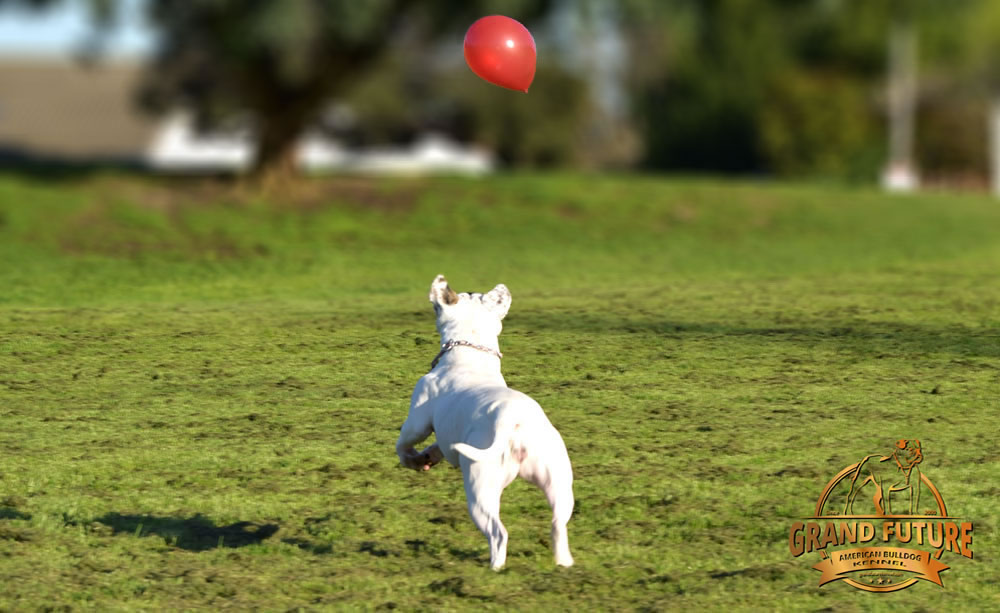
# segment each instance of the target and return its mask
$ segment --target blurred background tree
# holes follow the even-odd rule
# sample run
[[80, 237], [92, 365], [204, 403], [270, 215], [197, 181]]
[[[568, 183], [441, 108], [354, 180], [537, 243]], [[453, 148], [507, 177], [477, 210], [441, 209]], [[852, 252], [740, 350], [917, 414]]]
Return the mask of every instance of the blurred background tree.
[[420, 66], [425, 56], [395, 49], [378, 68], [362, 78], [356, 86], [348, 90], [342, 101], [350, 116], [349, 128], [331, 130], [333, 134], [355, 146], [410, 141], [426, 131], [442, 132], [464, 142], [473, 142], [490, 149], [505, 166], [548, 168], [580, 165], [583, 142], [578, 131], [589, 108], [584, 81], [552, 61], [539, 61], [534, 82], [528, 95], [502, 89], [475, 78], [465, 66], [449, 62]]
[[630, 0], [625, 3], [635, 58], [641, 55], [652, 61], [632, 65], [632, 83], [636, 115], [648, 137], [643, 163], [647, 168], [802, 175], [818, 174], [846, 176], [870, 170], [881, 149], [880, 130], [872, 91], [884, 73], [887, 3], [875, 1], [696, 0], [661, 3], [654, 0]]
[[[304, 131], [317, 122], [333, 98], [346, 96], [350, 88], [366, 75], [373, 74], [390, 52], [405, 49], [429, 50], [429, 43], [447, 34], [462, 36], [458, 29], [482, 14], [505, 11], [522, 15], [526, 21], [545, 13], [547, 3], [512, 0], [485, 0], [466, 2], [418, 2], [414, 0], [299, 0], [251, 2], [216, 0], [150, 0], [150, 15], [161, 35], [161, 44], [143, 88], [142, 99], [147, 106], [162, 110], [178, 104], [194, 108], [202, 119], [210, 120], [234, 113], [247, 113], [257, 138], [254, 172], [263, 176], [286, 177], [294, 172], [295, 144]], [[414, 84], [424, 70], [400, 75], [400, 86]], [[410, 96], [399, 99], [402, 106], [421, 100]]]
[[939, 7], [933, 19], [922, 19], [919, 23], [922, 47], [927, 57], [921, 68], [924, 85], [918, 120], [918, 156], [922, 164], [938, 172], [951, 183], [976, 186], [986, 178], [991, 179], [994, 193], [1000, 194], [1000, 3], [990, 0], [957, 0]]

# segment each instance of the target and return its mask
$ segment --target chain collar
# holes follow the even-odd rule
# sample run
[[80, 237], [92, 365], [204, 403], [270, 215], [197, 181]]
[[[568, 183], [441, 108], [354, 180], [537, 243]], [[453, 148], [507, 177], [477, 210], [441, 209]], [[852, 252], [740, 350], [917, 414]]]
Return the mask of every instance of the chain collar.
[[451, 340], [442, 344], [440, 351], [431, 363], [431, 371], [435, 368], [445, 353], [458, 346], [463, 346], [472, 348], [492, 355], [500, 359], [504, 356], [502, 353], [489, 347], [461, 340]]

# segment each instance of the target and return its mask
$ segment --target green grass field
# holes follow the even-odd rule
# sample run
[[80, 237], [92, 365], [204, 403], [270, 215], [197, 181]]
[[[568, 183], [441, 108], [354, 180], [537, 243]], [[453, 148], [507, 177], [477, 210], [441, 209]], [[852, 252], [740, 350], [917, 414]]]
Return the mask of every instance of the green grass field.
[[[0, 185], [0, 610], [622, 610], [997, 611], [1000, 444], [1000, 202], [982, 196], [930, 194], [898, 198], [860, 189], [634, 177], [502, 176], [481, 180], [316, 180], [278, 199], [226, 185], [113, 176], [23, 178], [7, 175]], [[511, 536], [507, 569], [489, 572], [487, 545], [467, 516], [460, 472], [445, 465], [422, 475], [399, 467], [393, 447], [414, 383], [427, 369], [438, 343], [426, 291], [436, 273], [445, 273], [457, 291], [484, 291], [503, 281], [514, 295], [501, 340], [507, 383], [538, 399], [567, 442], [576, 475], [577, 510], [568, 528], [577, 566], [558, 570], [551, 562], [548, 507], [538, 490], [517, 481], [504, 494], [503, 518]], [[790, 524], [811, 514], [824, 485], [841, 469], [901, 438], [922, 440], [924, 468], [955, 515], [974, 523], [973, 560], [945, 552], [944, 587], [924, 581], [899, 592], [873, 595], [837, 582], [818, 587], [817, 553], [792, 558], [787, 544]]]

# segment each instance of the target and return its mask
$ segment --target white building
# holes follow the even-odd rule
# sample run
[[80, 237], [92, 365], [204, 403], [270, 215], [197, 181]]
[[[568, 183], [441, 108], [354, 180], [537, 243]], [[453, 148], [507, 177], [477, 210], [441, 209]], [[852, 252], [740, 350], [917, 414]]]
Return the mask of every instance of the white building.
[[[493, 157], [487, 152], [463, 146], [441, 135], [427, 134], [410, 146], [384, 147], [359, 150], [350, 150], [315, 131], [302, 136], [297, 148], [298, 163], [303, 170], [310, 173], [331, 172], [354, 172], [374, 174], [413, 174], [438, 173], [478, 175], [490, 172], [494, 167]], [[253, 136], [251, 130], [241, 129], [203, 133], [197, 132], [192, 115], [179, 110], [166, 118], [154, 134], [144, 156], [145, 162], [155, 170], [169, 172], [242, 171], [247, 169], [253, 161]]]

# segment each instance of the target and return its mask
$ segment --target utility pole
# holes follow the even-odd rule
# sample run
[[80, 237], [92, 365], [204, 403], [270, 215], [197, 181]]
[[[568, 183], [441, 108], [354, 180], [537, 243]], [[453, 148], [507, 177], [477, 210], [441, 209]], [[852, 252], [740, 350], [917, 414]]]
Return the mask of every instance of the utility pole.
[[915, 190], [920, 185], [914, 157], [914, 141], [917, 77], [917, 42], [912, 20], [897, 9], [893, 18], [889, 35], [889, 60], [887, 84], [889, 124], [889, 159], [882, 175], [882, 186], [889, 191], [906, 192]]

